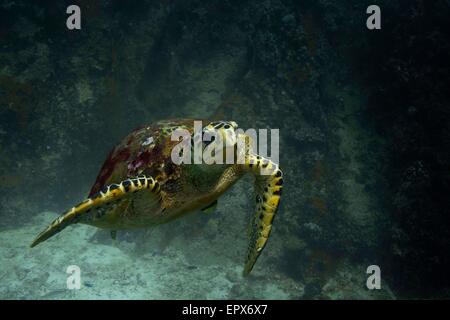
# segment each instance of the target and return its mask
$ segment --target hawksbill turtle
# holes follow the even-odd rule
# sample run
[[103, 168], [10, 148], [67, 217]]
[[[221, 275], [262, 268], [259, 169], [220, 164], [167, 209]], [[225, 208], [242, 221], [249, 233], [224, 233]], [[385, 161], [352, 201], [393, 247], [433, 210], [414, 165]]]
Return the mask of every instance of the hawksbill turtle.
[[[283, 181], [283, 175], [278, 165], [270, 160], [253, 153], [251, 136], [236, 131], [238, 125], [233, 121], [210, 121], [200, 132], [201, 138], [200, 147], [203, 151], [210, 142], [204, 141], [203, 134], [212, 130], [225, 142], [222, 150], [226, 152], [231, 147], [238, 151], [236, 137], [245, 139], [245, 148], [244, 161], [236, 161], [231, 164], [175, 164], [171, 156], [173, 148], [180, 142], [172, 138], [172, 133], [177, 129], [183, 129], [191, 135], [194, 140], [199, 138], [195, 136], [194, 119], [177, 119], [160, 121], [154, 124], [136, 129], [124, 138], [110, 153], [104, 163], [86, 199], [57, 218], [32, 242], [31, 247], [35, 246], [61, 231], [70, 224], [80, 223], [110, 230], [114, 239], [116, 230], [149, 227], [168, 222], [191, 212], [211, 208], [217, 203], [217, 199], [240, 178], [247, 173], [255, 175], [256, 209], [249, 227], [249, 243], [243, 275], [249, 274], [266, 244], [272, 228], [272, 222], [279, 205]], [[261, 173], [263, 168], [269, 172]]]

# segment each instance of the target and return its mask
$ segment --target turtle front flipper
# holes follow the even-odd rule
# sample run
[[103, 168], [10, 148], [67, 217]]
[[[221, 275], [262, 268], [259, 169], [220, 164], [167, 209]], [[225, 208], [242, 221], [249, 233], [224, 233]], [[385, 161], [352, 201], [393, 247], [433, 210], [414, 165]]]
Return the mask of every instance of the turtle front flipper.
[[113, 184], [106, 186], [100, 191], [71, 209], [56, 219], [42, 232], [38, 235], [31, 245], [33, 247], [44, 241], [63, 230], [66, 226], [76, 223], [91, 220], [100, 219], [117, 206], [125, 200], [134, 199], [138, 200], [143, 190], [149, 190], [156, 202], [161, 199], [159, 182], [151, 177], [139, 176], [139, 177], [125, 180], [118, 184]]
[[244, 275], [248, 275], [252, 269], [262, 251], [265, 246], [271, 232], [273, 218], [276, 213], [279, 204], [283, 182], [282, 173], [277, 164], [265, 158], [255, 155], [247, 155], [245, 163], [245, 169], [252, 172], [256, 178], [255, 182], [256, 200], [256, 212], [252, 219], [249, 232], [250, 239], [244, 271]]

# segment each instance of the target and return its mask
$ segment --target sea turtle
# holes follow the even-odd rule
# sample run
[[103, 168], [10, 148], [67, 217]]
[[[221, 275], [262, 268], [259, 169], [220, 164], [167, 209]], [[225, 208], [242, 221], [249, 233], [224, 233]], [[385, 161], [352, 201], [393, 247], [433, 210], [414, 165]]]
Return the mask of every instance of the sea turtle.
[[[76, 223], [88, 224], [100, 228], [111, 230], [111, 236], [115, 235], [116, 230], [148, 227], [168, 222], [190, 212], [208, 209], [217, 203], [217, 199], [240, 178], [247, 173], [255, 175], [256, 211], [249, 228], [250, 241], [243, 275], [250, 273], [271, 232], [273, 218], [279, 205], [283, 180], [282, 173], [277, 164], [254, 153], [252, 147], [253, 141], [250, 136], [237, 131], [237, 124], [233, 121], [219, 121], [207, 122], [205, 127], [200, 126], [200, 134], [196, 133], [194, 120], [190, 119], [162, 121], [136, 129], [123, 139], [111, 152], [104, 163], [90, 192], [87, 199], [69, 210], [56, 219], [42, 232], [36, 238], [30, 246], [33, 247], [59, 232], [69, 225]], [[173, 161], [172, 153], [175, 147], [180, 144], [179, 140], [173, 138], [173, 133], [178, 129], [182, 129], [189, 134], [193, 142], [200, 140], [200, 149], [204, 151], [211, 141], [204, 141], [205, 133], [215, 132], [224, 143], [220, 145], [222, 151], [226, 154], [231, 151], [230, 146], [235, 152], [233, 164], [189, 164], [185, 163], [177, 164]], [[244, 152], [238, 148], [238, 138], [242, 138], [245, 143]], [[244, 161], [236, 161], [239, 154], [243, 156]], [[193, 151], [195, 143], [187, 149]]]

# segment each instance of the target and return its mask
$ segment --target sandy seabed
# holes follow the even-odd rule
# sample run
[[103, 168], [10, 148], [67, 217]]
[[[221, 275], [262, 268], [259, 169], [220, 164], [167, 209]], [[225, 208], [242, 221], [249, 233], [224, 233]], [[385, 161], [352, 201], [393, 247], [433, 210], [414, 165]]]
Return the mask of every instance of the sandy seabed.
[[[107, 239], [110, 244], [102, 244], [91, 240], [96, 232], [96, 228], [83, 225], [70, 226], [59, 234], [34, 248], [28, 247], [32, 240], [58, 214], [50, 212], [43, 212], [35, 217], [29, 224], [23, 227], [0, 232], [0, 240], [2, 247], [0, 258], [1, 271], [0, 278], [0, 299], [220, 299], [235, 298], [292, 299], [301, 296], [302, 288], [291, 279], [277, 277], [276, 281], [268, 281], [261, 270], [248, 278], [243, 278], [242, 274], [243, 262], [238, 263], [214, 250], [207, 240], [200, 237], [189, 243], [190, 250], [186, 253], [186, 245], [182, 243], [184, 239], [174, 239], [163, 252], [156, 247], [146, 246], [149, 250], [145, 252], [134, 243], [126, 241]], [[81, 289], [67, 290], [67, 268], [72, 265], [79, 266], [81, 273]], [[157, 232], [147, 237], [146, 242], [158, 236]]]

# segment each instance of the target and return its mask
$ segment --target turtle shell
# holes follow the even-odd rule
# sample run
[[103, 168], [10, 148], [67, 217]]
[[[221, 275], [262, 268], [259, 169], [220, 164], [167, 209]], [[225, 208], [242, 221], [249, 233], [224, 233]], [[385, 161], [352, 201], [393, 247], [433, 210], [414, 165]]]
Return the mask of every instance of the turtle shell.
[[89, 197], [100, 191], [103, 186], [113, 183], [117, 183], [129, 177], [135, 177], [142, 174], [156, 178], [163, 187], [167, 182], [172, 180], [174, 181], [180, 176], [181, 167], [173, 163], [171, 159], [172, 148], [180, 142], [171, 140], [171, 133], [178, 128], [188, 129], [192, 135], [194, 120], [190, 119], [175, 119], [162, 121], [146, 126], [141, 127], [133, 131], [129, 134], [118, 144], [113, 149], [107, 157], [89, 193]]

